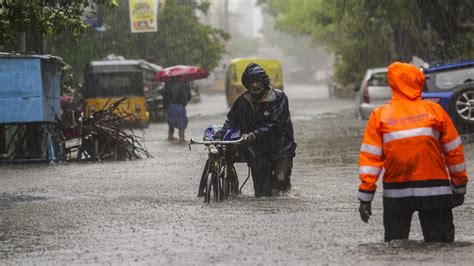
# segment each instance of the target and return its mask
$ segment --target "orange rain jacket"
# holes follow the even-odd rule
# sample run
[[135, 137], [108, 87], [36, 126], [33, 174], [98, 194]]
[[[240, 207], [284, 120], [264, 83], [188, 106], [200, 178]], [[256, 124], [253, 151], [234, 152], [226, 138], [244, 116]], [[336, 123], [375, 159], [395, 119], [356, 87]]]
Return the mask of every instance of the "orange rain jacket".
[[392, 99], [386, 104], [375, 109], [369, 118], [361, 146], [359, 160], [359, 175], [361, 183], [359, 187], [358, 200], [365, 202], [372, 201], [376, 188], [376, 182], [383, 169], [384, 202], [391, 199], [405, 199], [406, 203], [418, 209], [443, 208], [450, 207], [452, 193], [464, 194], [466, 190], [467, 178], [465, 161], [461, 140], [449, 116], [438, 103], [420, 99], [425, 80], [424, 74], [416, 67], [405, 63], [395, 62], [388, 67], [388, 79], [392, 92]]

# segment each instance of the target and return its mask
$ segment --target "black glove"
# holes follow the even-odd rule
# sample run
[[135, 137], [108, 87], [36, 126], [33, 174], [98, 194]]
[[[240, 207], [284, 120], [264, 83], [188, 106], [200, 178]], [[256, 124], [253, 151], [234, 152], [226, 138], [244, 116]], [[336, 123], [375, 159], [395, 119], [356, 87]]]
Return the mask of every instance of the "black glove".
[[454, 193], [452, 198], [453, 204], [453, 208], [459, 206], [463, 204], [464, 200], [464, 194], [458, 194]]
[[367, 223], [369, 219], [372, 214], [371, 209], [371, 203], [369, 202], [361, 202], [360, 204], [359, 211], [361, 219], [363, 222]]

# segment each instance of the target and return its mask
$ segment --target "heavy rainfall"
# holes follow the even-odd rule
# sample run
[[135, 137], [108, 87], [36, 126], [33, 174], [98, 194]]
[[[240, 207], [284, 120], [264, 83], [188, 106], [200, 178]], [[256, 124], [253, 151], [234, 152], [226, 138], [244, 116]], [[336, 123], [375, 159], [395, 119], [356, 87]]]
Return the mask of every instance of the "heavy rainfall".
[[[203, 264], [296, 265], [331, 264], [416, 265], [473, 264], [474, 246], [472, 183], [465, 181], [474, 168], [474, 112], [474, 22], [472, 1], [268, 0], [136, 0], [30, 1], [0, 0], [0, 265], [103, 264]], [[399, 81], [412, 88], [421, 84], [417, 95], [398, 107], [405, 117], [376, 120], [400, 101]], [[422, 202], [429, 198], [431, 209], [452, 212], [453, 227], [443, 221], [445, 213], [428, 216], [426, 209], [415, 209], [409, 200]], [[402, 214], [391, 211], [389, 202], [403, 202], [400, 209], [412, 206], [413, 219], [404, 227]], [[396, 235], [406, 229], [410, 236], [390, 237], [390, 219]], [[398, 142], [406, 158], [393, 159]], [[378, 146], [375, 128], [383, 124], [384, 131]], [[416, 102], [427, 113], [412, 114]], [[433, 131], [406, 137], [416, 129]], [[439, 227], [430, 240], [429, 225]], [[449, 206], [433, 204], [440, 196]], [[401, 191], [410, 195], [390, 197]], [[390, 181], [395, 176], [408, 182]], [[415, 76], [427, 77], [412, 82]]]

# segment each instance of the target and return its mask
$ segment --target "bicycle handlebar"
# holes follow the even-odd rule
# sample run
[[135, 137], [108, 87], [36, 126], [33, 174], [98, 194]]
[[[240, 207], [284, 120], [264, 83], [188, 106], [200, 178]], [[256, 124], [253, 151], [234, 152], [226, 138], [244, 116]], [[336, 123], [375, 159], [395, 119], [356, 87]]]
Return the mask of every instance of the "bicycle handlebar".
[[195, 144], [212, 145], [221, 145], [236, 144], [240, 144], [243, 142], [243, 138], [242, 137], [237, 140], [225, 141], [204, 141], [196, 140], [192, 138], [191, 137], [189, 145]]

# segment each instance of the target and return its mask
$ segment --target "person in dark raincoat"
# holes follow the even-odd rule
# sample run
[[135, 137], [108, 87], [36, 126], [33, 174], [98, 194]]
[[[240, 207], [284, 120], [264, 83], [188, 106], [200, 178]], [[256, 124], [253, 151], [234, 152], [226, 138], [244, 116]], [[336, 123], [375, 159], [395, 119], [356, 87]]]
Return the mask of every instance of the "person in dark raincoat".
[[235, 102], [228, 113], [225, 128], [238, 128], [246, 145], [246, 152], [247, 164], [251, 169], [256, 197], [265, 196], [270, 196], [280, 191], [285, 192], [291, 189], [290, 179], [295, 153], [296, 145], [294, 138], [293, 126], [291, 121], [287, 96], [282, 91], [271, 88], [268, 76], [264, 69], [255, 63], [250, 63], [246, 68], [242, 76], [242, 83], [248, 89]]
[[185, 130], [188, 124], [188, 120], [186, 110], [186, 104], [190, 101], [191, 97], [191, 92], [190, 87], [188, 83], [179, 79], [180, 78], [173, 77], [169, 81], [165, 83], [165, 86], [163, 95], [164, 107], [166, 110], [167, 117], [167, 121], [169, 126], [168, 136], [168, 140], [172, 141], [175, 140], [174, 135], [174, 130], [176, 127], [179, 131], [179, 141], [184, 143], [185, 139]]

